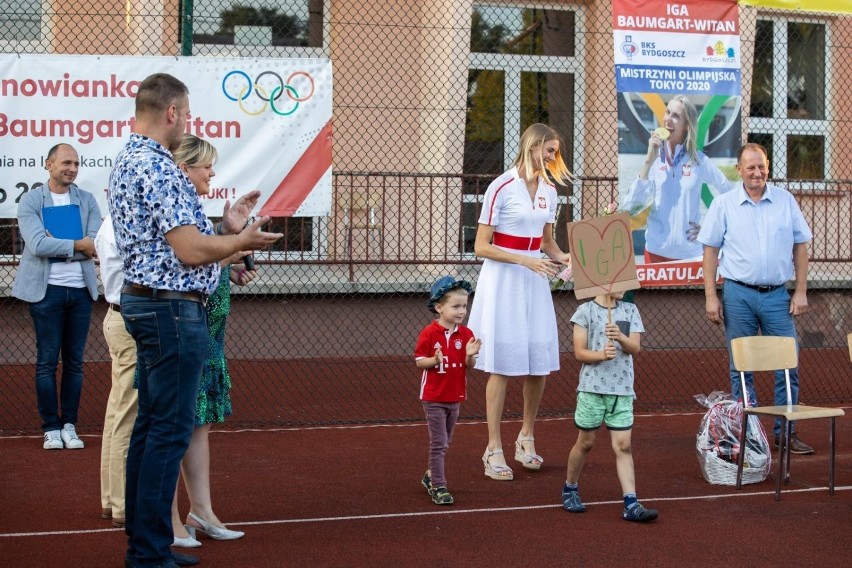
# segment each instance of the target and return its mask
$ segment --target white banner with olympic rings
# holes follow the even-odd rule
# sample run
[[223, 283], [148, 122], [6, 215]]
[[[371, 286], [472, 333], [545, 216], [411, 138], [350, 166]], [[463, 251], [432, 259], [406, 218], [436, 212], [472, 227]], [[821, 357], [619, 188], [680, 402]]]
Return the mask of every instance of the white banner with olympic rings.
[[81, 163], [76, 185], [95, 194], [102, 211], [106, 215], [106, 187], [115, 158], [133, 130], [136, 88], [147, 75], [160, 72], [172, 74], [189, 86], [191, 113], [186, 130], [211, 142], [219, 153], [210, 195], [203, 199], [207, 215], [220, 217], [225, 203], [258, 188], [262, 193], [260, 214], [275, 216], [324, 216], [330, 214], [332, 187], [332, 66], [330, 60], [317, 58], [283, 59], [49, 55], [10, 55], [0, 55], [0, 218], [15, 218], [20, 195], [47, 182], [44, 162], [48, 149], [59, 142], [70, 143], [78, 152]]

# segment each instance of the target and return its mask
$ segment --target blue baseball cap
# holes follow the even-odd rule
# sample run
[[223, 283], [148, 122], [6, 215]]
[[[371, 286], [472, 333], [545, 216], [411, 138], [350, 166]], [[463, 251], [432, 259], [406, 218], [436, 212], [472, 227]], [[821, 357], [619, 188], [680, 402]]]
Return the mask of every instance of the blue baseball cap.
[[469, 293], [472, 293], [472, 287], [469, 282], [462, 280], [456, 280], [450, 276], [444, 276], [432, 284], [430, 291], [430, 298], [427, 304], [428, 309], [434, 313], [437, 313], [435, 309], [435, 304], [448, 292], [454, 289], [461, 288], [465, 290]]

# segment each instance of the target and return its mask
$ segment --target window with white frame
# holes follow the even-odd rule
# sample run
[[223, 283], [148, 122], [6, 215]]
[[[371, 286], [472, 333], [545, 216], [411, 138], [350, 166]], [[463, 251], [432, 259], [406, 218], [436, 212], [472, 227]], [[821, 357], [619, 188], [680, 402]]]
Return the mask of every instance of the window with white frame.
[[[581, 64], [583, 13], [579, 7], [508, 6], [474, 3], [471, 15], [471, 37], [463, 172], [465, 176], [462, 209], [462, 224], [459, 237], [459, 252], [472, 254], [482, 196], [491, 180], [511, 167], [516, 155], [521, 134], [530, 125], [537, 122], [547, 123], [563, 136], [565, 143], [562, 153], [570, 169], [576, 169], [573, 141], [578, 139], [579, 125], [575, 109], [583, 108], [581, 98], [583, 73]], [[565, 217], [569, 191], [559, 188], [560, 217]]]
[[820, 180], [830, 177], [830, 130], [827, 87], [830, 70], [827, 46], [830, 42], [830, 28], [825, 21], [804, 19], [796, 20], [785, 18], [762, 18], [757, 20], [748, 141], [760, 143], [768, 149], [772, 178], [804, 180]]

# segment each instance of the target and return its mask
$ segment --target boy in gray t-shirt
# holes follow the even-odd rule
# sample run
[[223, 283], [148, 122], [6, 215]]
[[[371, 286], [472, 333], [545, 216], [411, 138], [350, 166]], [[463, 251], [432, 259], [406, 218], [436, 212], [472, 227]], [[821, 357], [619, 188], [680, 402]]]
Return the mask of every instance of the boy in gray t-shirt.
[[586, 511], [578, 493], [578, 479], [587, 455], [594, 445], [597, 431], [604, 422], [610, 431], [616, 455], [617, 471], [624, 499], [623, 519], [638, 522], [652, 521], [658, 517], [658, 511], [644, 508], [636, 497], [634, 466], [631, 451], [631, 431], [633, 423], [634, 378], [632, 357], [640, 351], [640, 335], [644, 329], [636, 304], [622, 302], [623, 292], [599, 295], [594, 300], [581, 305], [572, 317], [574, 353], [577, 360], [582, 363], [574, 421], [580, 433], [568, 457], [566, 480], [562, 493], [563, 508], [570, 512], [580, 513]]

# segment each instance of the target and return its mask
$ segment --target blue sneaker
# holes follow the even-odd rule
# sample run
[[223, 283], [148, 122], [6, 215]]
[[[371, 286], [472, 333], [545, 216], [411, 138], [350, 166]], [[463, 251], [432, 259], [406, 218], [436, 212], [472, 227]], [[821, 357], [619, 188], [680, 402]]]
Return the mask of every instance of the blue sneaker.
[[573, 513], [583, 513], [586, 509], [585, 505], [582, 502], [578, 490], [570, 490], [566, 487], [563, 487], [562, 495], [563, 509]]
[[658, 511], [654, 509], [646, 509], [641, 503], [637, 502], [630, 507], [623, 510], [623, 519], [628, 521], [637, 522], [647, 522], [652, 521], [658, 518]]

